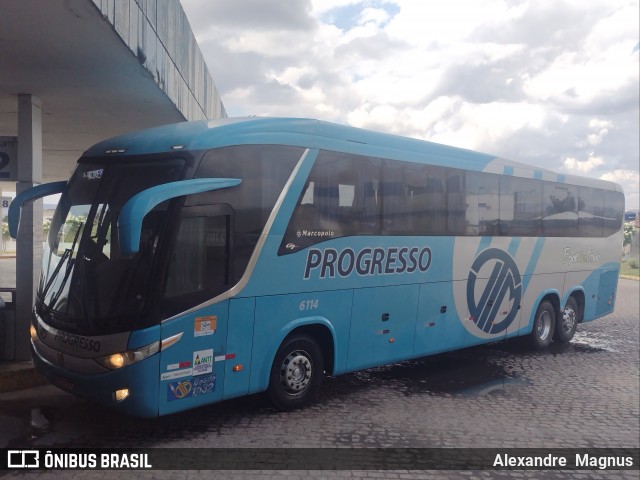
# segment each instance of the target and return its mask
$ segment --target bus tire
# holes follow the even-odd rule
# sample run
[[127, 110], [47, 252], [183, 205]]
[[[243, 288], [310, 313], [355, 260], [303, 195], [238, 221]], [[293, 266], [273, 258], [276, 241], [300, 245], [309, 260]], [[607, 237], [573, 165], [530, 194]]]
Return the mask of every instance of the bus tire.
[[568, 298], [564, 309], [556, 323], [554, 338], [554, 341], [561, 343], [566, 343], [570, 342], [574, 335], [580, 318], [580, 311], [578, 303], [573, 296]]
[[551, 302], [547, 300], [541, 302], [536, 311], [532, 331], [529, 336], [529, 343], [534, 349], [539, 350], [548, 347], [552, 340], [554, 332], [556, 316], [555, 308]]
[[275, 357], [271, 370], [268, 391], [269, 396], [273, 404], [282, 411], [291, 411], [305, 406], [311, 402], [317, 393], [321, 385], [324, 368], [324, 358], [323, 353], [317, 342], [311, 336], [299, 334], [285, 339]]

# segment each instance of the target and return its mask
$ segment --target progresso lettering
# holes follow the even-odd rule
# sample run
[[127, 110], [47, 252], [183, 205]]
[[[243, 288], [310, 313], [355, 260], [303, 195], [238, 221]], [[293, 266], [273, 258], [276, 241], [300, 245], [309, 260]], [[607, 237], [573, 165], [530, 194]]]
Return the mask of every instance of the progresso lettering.
[[417, 272], [425, 272], [429, 269], [432, 259], [432, 250], [428, 247], [391, 247], [387, 248], [365, 248], [357, 252], [350, 248], [339, 250], [329, 248], [322, 250], [313, 248], [308, 251], [304, 275], [304, 279], [309, 279], [313, 273], [320, 279], [340, 277], [344, 278], [349, 276], [354, 272], [360, 276], [401, 274]]
[[77, 349], [87, 350], [96, 352], [100, 352], [101, 346], [100, 342], [95, 340], [77, 335], [72, 335], [65, 333], [60, 333], [55, 335], [54, 340], [59, 343], [66, 344]]

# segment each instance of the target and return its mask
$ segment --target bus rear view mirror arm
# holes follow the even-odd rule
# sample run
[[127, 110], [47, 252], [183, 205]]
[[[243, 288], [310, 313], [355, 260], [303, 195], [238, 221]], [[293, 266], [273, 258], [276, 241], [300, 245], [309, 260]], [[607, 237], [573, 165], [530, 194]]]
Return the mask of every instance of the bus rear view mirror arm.
[[157, 205], [167, 200], [182, 196], [236, 186], [241, 183], [241, 179], [221, 178], [204, 178], [172, 182], [152, 187], [135, 195], [125, 203], [120, 213], [118, 221], [119, 239], [121, 253], [125, 256], [133, 255], [139, 251], [139, 247], [142, 225], [145, 216]]
[[17, 237], [22, 207], [25, 203], [34, 201], [40, 198], [51, 195], [62, 193], [67, 184], [67, 181], [60, 181], [36, 186], [26, 190], [17, 195], [10, 205], [8, 215], [9, 232], [11, 237], [15, 239]]

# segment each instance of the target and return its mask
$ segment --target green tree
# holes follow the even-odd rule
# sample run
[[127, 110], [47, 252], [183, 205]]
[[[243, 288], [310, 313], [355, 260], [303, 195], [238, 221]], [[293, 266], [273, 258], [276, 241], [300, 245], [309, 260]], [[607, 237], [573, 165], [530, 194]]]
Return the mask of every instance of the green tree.
[[72, 243], [76, 236], [76, 233], [86, 221], [86, 216], [81, 216], [69, 215], [66, 220], [63, 229], [63, 233], [64, 231], [62, 242], [67, 243]]
[[51, 225], [51, 220], [49, 219], [47, 219], [43, 221], [43, 237], [46, 238], [47, 238]]
[[8, 217], [5, 216], [3, 219], [2, 226], [2, 239], [6, 241], [10, 238], [9, 232], [8, 221]]
[[624, 235], [623, 246], [630, 245], [632, 240], [633, 233], [636, 231], [635, 226], [631, 223], [628, 223], [624, 224]]

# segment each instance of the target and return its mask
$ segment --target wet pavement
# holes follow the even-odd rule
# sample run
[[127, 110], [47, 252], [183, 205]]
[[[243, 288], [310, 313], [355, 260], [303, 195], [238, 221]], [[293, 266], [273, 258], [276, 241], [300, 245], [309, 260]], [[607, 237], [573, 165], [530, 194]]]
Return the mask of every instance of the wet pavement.
[[[532, 352], [513, 342], [483, 346], [325, 379], [318, 403], [304, 410], [288, 413], [276, 412], [260, 394], [157, 419], [138, 419], [124, 416], [72, 397], [50, 385], [0, 395], [0, 448], [53, 447], [235, 447], [390, 447], [593, 448], [640, 447], [639, 282], [620, 280], [616, 313], [580, 327], [573, 341], [567, 345], [553, 345], [545, 352]], [[441, 478], [640, 478], [639, 471], [523, 472], [484, 472], [344, 471], [226, 472], [217, 478]], [[117, 473], [136, 478], [174, 478], [176, 472]], [[109, 478], [114, 472], [74, 472], [78, 478]], [[32, 472], [36, 478], [59, 478], [60, 472]], [[206, 476], [196, 471], [179, 472], [181, 478]]]

